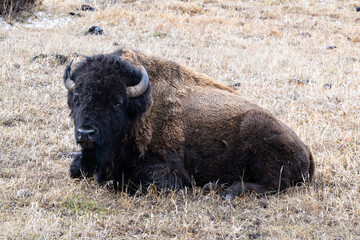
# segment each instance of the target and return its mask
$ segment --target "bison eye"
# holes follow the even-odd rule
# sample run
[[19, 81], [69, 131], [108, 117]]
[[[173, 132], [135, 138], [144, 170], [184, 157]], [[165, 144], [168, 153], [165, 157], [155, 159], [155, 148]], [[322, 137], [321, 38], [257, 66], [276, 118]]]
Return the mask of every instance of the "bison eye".
[[113, 97], [110, 102], [110, 105], [114, 110], [118, 111], [116, 110], [120, 110], [120, 109], [123, 105], [124, 101], [124, 97], [120, 95], [117, 95]]
[[123, 101], [122, 100], [118, 100], [118, 101], [112, 103], [112, 108], [116, 110], [119, 110], [121, 107], [123, 103]]

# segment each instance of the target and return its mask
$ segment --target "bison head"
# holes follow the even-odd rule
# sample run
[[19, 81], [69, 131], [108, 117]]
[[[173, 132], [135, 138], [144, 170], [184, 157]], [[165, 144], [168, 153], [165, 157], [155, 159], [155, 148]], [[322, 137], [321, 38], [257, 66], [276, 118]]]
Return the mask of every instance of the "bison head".
[[84, 165], [88, 168], [88, 174], [91, 176], [96, 168], [97, 181], [111, 180], [114, 176], [113, 170], [124, 164], [124, 160], [120, 157], [123, 150], [123, 142], [130, 135], [133, 130], [137, 120], [148, 109], [150, 102], [149, 98], [150, 88], [147, 71], [141, 66], [141, 71], [115, 55], [97, 55], [92, 57], [88, 57], [83, 61], [79, 63], [73, 73], [71, 73], [71, 67], [72, 61], [66, 66], [64, 74], [64, 83], [68, 91], [68, 105], [71, 110], [75, 125], [75, 138], [77, 143], [81, 145], [82, 149]]

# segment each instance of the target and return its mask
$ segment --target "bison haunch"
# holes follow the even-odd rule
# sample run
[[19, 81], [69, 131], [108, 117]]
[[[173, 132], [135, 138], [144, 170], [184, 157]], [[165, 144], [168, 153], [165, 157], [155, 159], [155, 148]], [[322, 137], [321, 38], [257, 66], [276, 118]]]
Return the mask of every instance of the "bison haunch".
[[248, 101], [232, 90], [204, 76], [173, 62], [160, 59], [130, 49], [120, 49], [113, 53], [88, 57], [77, 66], [73, 73], [70, 73], [71, 63], [65, 68], [64, 83], [68, 90], [68, 104], [71, 110], [75, 125], [75, 138], [82, 148], [81, 154], [76, 155], [70, 168], [70, 176], [76, 178], [82, 176], [95, 176], [98, 182], [110, 180], [131, 182], [138, 185], [152, 183], [162, 188], [177, 189], [189, 184], [190, 175], [194, 178], [197, 185], [203, 185], [211, 181], [217, 181], [231, 185], [224, 192], [230, 196], [234, 196], [246, 191], [255, 191], [259, 193], [284, 189], [300, 182], [311, 181], [314, 173], [314, 164], [312, 155], [307, 146], [298, 138], [296, 134], [267, 111]]

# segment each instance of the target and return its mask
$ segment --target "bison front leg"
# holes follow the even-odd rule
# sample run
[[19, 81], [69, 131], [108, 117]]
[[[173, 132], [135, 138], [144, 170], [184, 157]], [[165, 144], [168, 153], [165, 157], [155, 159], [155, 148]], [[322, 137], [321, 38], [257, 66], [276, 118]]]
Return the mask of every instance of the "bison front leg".
[[135, 175], [135, 177], [142, 186], [146, 187], [152, 184], [162, 189], [175, 190], [182, 189], [187, 183], [186, 173], [181, 170], [171, 167], [165, 164], [157, 164], [144, 166], [139, 167]]
[[82, 153], [76, 153], [72, 162], [70, 166], [69, 172], [71, 178], [90, 177], [92, 177], [94, 173], [96, 165], [95, 156], [95, 154], [91, 152], [85, 151], [80, 152]]

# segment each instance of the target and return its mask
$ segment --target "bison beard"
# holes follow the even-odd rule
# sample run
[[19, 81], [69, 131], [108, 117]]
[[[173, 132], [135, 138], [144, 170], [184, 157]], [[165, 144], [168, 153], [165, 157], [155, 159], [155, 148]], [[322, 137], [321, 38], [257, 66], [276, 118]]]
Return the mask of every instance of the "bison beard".
[[82, 152], [76, 155], [70, 167], [70, 176], [74, 178], [95, 176], [98, 182], [113, 180], [124, 184], [145, 185], [152, 183], [161, 188], [172, 189], [179, 189], [189, 184], [190, 175], [200, 185], [210, 186], [208, 182], [215, 181], [231, 185], [223, 191], [226, 196], [231, 198], [246, 191], [253, 191], [260, 193], [282, 190], [301, 182], [311, 181], [314, 173], [314, 163], [311, 152], [295, 133], [268, 112], [238, 95], [236, 92], [182, 66], [173, 62], [160, 59], [136, 51], [122, 48], [113, 53], [88, 57], [77, 65], [76, 69], [71, 73], [72, 60], [66, 68], [64, 74], [64, 83], [68, 90], [68, 103], [75, 125], [75, 138], [82, 148]]

